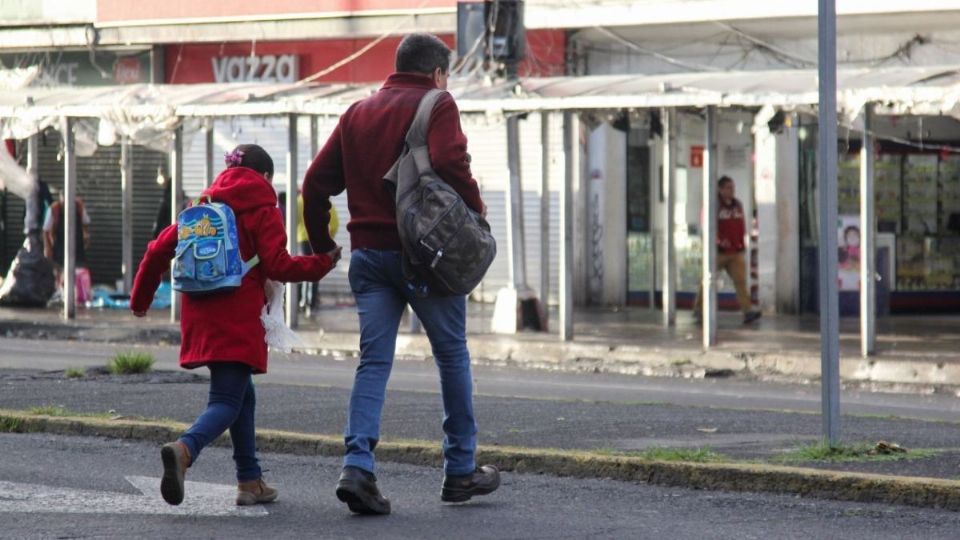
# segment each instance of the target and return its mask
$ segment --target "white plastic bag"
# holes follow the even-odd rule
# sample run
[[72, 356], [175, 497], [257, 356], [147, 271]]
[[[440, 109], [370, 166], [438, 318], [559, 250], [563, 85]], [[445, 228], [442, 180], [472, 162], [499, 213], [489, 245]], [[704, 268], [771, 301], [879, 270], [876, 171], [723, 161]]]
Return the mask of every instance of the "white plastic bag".
[[284, 319], [284, 285], [279, 282], [267, 279], [264, 286], [267, 302], [261, 313], [261, 320], [265, 330], [265, 340], [270, 348], [289, 353], [294, 347], [301, 348], [305, 346], [301, 338], [288, 327]]

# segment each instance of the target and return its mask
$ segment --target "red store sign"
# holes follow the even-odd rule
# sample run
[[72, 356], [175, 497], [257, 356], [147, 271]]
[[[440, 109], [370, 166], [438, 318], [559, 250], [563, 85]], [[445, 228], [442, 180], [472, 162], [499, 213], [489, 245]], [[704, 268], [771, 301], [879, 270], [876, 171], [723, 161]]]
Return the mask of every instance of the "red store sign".
[[[373, 38], [300, 41], [265, 42], [251, 42], [169, 45], [165, 48], [165, 82], [172, 84], [227, 82], [292, 82], [303, 79], [343, 61], [371, 43]], [[395, 52], [403, 36], [396, 36], [384, 39], [357, 57], [317, 80], [324, 82], [379, 83], [394, 71]], [[564, 30], [528, 30], [528, 58], [519, 68], [520, 76], [554, 76], [564, 74], [566, 39]], [[450, 48], [455, 48], [455, 36], [449, 34], [439, 36]]]
[[[295, 82], [341, 61], [369, 42], [369, 40], [340, 39], [321, 41], [294, 41], [262, 43], [192, 44], [166, 46], [166, 82], [171, 84], [255, 82]], [[321, 78], [322, 82], [376, 82], [382, 80], [393, 71], [395, 52], [401, 37], [384, 39], [361, 56]], [[452, 35], [444, 40], [452, 44]]]

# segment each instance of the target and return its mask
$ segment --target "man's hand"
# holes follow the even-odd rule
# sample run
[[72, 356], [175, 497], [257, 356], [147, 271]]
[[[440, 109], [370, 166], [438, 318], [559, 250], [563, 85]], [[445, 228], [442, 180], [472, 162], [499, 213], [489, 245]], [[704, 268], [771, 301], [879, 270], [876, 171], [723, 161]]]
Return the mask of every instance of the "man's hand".
[[342, 253], [342, 246], [338, 246], [332, 250], [328, 251], [326, 254], [331, 260], [334, 265], [341, 259]]

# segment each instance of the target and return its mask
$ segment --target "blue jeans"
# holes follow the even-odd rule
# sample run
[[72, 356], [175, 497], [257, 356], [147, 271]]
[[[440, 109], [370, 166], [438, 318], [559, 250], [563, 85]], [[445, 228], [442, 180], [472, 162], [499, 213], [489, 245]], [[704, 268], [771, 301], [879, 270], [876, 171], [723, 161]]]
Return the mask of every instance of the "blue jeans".
[[445, 434], [443, 443], [444, 469], [447, 474], [459, 475], [472, 473], [476, 467], [475, 458], [477, 429], [473, 411], [470, 359], [466, 344], [465, 329], [465, 296], [433, 296], [419, 297], [403, 278], [399, 252], [360, 249], [352, 252], [349, 270], [349, 281], [356, 300], [360, 325], [360, 363], [356, 371], [345, 432], [346, 453], [343, 464], [375, 473], [374, 451], [380, 436], [380, 422], [387, 383], [393, 363], [399, 324], [408, 303], [416, 313], [428, 336], [439, 372], [444, 413], [442, 428]]
[[256, 455], [255, 424], [255, 410], [256, 400], [251, 366], [236, 362], [219, 362], [207, 364], [211, 374], [208, 404], [207, 408], [179, 440], [187, 446], [191, 456], [191, 462], [195, 463], [202, 449], [212, 442], [228, 429], [234, 450], [233, 456], [237, 470], [237, 480], [241, 482], [259, 479], [262, 475]]

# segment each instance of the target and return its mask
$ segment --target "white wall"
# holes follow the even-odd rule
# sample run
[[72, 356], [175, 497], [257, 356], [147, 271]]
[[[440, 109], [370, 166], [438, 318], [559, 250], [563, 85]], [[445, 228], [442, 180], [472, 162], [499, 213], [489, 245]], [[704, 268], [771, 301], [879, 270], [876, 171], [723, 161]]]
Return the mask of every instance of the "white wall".
[[6, 24], [15, 22], [20, 23], [35, 23], [40, 24], [93, 22], [96, 18], [97, 4], [96, 0], [3, 0], [0, 4], [0, 19]]
[[766, 126], [760, 126], [756, 135], [756, 195], [759, 229], [758, 293], [760, 306], [765, 312], [798, 313], [799, 307], [799, 152], [796, 128], [785, 128], [781, 134], [772, 134]]
[[615, 129], [609, 123], [602, 123], [589, 134], [587, 206], [589, 223], [587, 256], [588, 279], [591, 303], [602, 305], [617, 306], [625, 304], [627, 289], [626, 200], [626, 133]]

